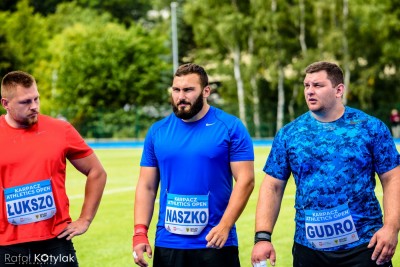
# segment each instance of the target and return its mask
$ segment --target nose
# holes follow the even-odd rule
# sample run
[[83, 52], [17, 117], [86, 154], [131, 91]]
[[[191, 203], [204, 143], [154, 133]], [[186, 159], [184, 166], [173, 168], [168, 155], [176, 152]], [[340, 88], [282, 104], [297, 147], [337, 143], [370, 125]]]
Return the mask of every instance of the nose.
[[186, 99], [186, 95], [184, 91], [182, 89], [178, 94], [178, 100], [181, 100]]
[[39, 100], [35, 100], [31, 102], [30, 107], [31, 110], [37, 110], [39, 107]]
[[314, 89], [312, 85], [311, 85], [307, 87], [305, 87], [305, 94], [308, 95], [313, 95], [314, 93]]

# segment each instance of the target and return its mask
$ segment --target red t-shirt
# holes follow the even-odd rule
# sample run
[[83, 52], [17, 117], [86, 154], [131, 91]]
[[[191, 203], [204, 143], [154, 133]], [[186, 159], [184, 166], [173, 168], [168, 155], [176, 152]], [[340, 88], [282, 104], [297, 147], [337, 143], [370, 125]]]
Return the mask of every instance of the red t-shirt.
[[[0, 186], [2, 190], [0, 197], [0, 245], [7, 245], [26, 242], [44, 240], [56, 237], [71, 221], [69, 213], [69, 201], [67, 196], [65, 187], [66, 169], [66, 159], [72, 160], [86, 157], [92, 154], [93, 150], [88, 146], [80, 135], [70, 123], [43, 115], [39, 115], [38, 123], [28, 129], [19, 129], [10, 127], [7, 123], [3, 114], [0, 118]], [[5, 195], [5, 189], [28, 184], [50, 179], [56, 208], [56, 212], [54, 216], [46, 220], [20, 225], [14, 225], [8, 222], [7, 215]]]

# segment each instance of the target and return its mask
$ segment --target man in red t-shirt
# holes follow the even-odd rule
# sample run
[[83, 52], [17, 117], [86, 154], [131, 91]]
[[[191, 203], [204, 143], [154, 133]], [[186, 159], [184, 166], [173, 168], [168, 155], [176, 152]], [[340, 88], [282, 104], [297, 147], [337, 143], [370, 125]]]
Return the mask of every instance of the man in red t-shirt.
[[[1, 103], [7, 114], [0, 116], [0, 146], [2, 150], [0, 157], [0, 188], [4, 191], [0, 193], [0, 267], [10, 263], [14, 266], [40, 266], [44, 264], [48, 266], [78, 266], [75, 252], [71, 239], [86, 232], [96, 213], [102, 196], [106, 181], [106, 172], [92, 149], [88, 146], [80, 135], [71, 124], [65, 121], [39, 114], [40, 104], [36, 81], [30, 74], [20, 71], [13, 71], [3, 77], [1, 87]], [[69, 203], [65, 188], [66, 168], [67, 158], [74, 167], [87, 177], [84, 202], [79, 218], [73, 222], [69, 213]]]

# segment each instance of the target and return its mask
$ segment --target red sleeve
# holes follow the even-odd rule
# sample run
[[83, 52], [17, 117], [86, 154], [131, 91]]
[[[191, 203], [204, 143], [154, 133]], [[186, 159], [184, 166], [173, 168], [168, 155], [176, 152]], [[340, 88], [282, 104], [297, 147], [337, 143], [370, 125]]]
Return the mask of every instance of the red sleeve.
[[92, 154], [93, 153], [93, 149], [89, 147], [85, 141], [78, 132], [72, 125], [68, 123], [67, 133], [66, 136], [67, 140], [66, 140], [68, 145], [67, 150], [66, 157], [70, 160], [78, 159], [86, 157]]

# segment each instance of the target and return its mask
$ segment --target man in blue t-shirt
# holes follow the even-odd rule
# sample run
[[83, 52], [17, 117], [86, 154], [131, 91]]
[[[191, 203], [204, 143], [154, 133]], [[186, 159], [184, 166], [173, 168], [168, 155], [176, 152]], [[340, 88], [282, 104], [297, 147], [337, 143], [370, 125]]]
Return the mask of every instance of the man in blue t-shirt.
[[[256, 265], [268, 258], [273, 266], [276, 260], [276, 254], [271, 241], [271, 234], [277, 219], [286, 183], [292, 174], [296, 184], [295, 215], [296, 226], [293, 249], [293, 266], [316, 267], [350, 267], [391, 266], [391, 260], [397, 245], [400, 226], [400, 158], [388, 127], [381, 121], [359, 110], [342, 105], [342, 99], [345, 89], [342, 70], [335, 64], [327, 62], [317, 62], [307, 66], [304, 82], [304, 93], [309, 111], [284, 127], [277, 133], [264, 169], [266, 175], [261, 186], [256, 216], [256, 229], [255, 242], [251, 260]], [[375, 173], [379, 176], [384, 191], [383, 204], [385, 217], [383, 222], [381, 208], [375, 194]]]
[[188, 63], [180, 66], [174, 75], [171, 94], [172, 114], [152, 125], [146, 136], [141, 162], [140, 174], [136, 190], [134, 213], [133, 255], [135, 263], [141, 266], [149, 266], [144, 258], [144, 252], [151, 258], [152, 250], [147, 237], [147, 232], [152, 218], [157, 192], [159, 187], [159, 210], [153, 263], [153, 267], [225, 267], [239, 267], [238, 242], [235, 223], [243, 210], [254, 187], [254, 153], [251, 137], [241, 121], [237, 118], [208, 104], [207, 99], [211, 92], [207, 74], [203, 68], [195, 64]]

